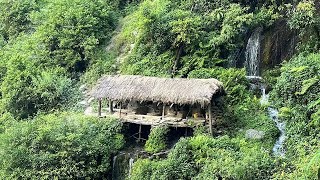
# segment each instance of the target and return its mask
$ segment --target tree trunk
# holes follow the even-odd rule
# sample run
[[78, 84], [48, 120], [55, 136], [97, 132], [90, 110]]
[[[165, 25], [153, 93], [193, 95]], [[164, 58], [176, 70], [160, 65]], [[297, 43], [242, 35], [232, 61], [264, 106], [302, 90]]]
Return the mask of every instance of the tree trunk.
[[179, 62], [183, 49], [183, 45], [181, 44], [180, 43], [179, 47], [176, 52], [176, 56], [173, 64], [171, 78], [173, 78], [176, 74], [177, 68], [179, 64]]

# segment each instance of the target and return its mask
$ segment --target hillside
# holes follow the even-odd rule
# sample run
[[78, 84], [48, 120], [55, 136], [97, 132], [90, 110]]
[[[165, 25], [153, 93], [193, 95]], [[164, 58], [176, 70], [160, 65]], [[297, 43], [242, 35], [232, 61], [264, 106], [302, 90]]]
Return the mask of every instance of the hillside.
[[[320, 179], [320, 3], [316, 0], [273, 0], [257, 1], [235, 0], [66, 0], [0, 0], [0, 179], [199, 179]], [[213, 127], [213, 137], [208, 131], [206, 126], [198, 126], [185, 133], [166, 126], [143, 128], [145, 141], [136, 144], [132, 139], [133, 133], [129, 126], [113, 116], [102, 118], [91, 116], [91, 111], [96, 112], [99, 105], [88, 94], [103, 75], [138, 75], [168, 78], [195, 78], [202, 79], [215, 78], [222, 82], [226, 93], [221, 102], [222, 111]], [[134, 153], [136, 148], [144, 148], [143, 155]], [[117, 171], [115, 166], [121, 166], [122, 170]]]

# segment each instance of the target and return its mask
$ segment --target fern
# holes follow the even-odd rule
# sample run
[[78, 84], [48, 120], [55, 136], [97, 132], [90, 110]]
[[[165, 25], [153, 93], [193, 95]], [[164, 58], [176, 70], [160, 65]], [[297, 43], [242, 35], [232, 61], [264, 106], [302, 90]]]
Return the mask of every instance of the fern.
[[317, 77], [313, 77], [315, 78], [308, 79], [303, 81], [302, 86], [302, 88], [300, 92], [295, 92], [296, 95], [303, 95], [307, 92], [309, 88], [318, 82], [319, 82], [319, 78]]

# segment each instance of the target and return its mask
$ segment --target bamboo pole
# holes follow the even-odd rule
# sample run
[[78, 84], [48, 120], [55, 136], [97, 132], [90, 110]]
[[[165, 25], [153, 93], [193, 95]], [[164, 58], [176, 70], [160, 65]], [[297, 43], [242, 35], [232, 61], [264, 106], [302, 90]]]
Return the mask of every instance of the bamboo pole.
[[209, 130], [211, 135], [213, 135], [212, 122], [212, 112], [211, 107], [212, 109], [211, 104], [208, 105], [209, 120]]
[[141, 140], [141, 135], [142, 131], [141, 133], [142, 129], [142, 125], [140, 123], [139, 128], [139, 132], [138, 136], [139, 134], [138, 141], [139, 143]]
[[122, 106], [122, 102], [120, 102], [120, 105], [119, 116], [121, 119], [121, 112]]
[[162, 121], [164, 119], [165, 113], [165, 107], [166, 107], [165, 103], [163, 103], [162, 116]]
[[102, 112], [101, 114], [102, 110], [102, 102], [101, 101], [103, 100], [99, 99], [98, 100], [98, 117], [101, 117]]
[[109, 112], [112, 114], [114, 112], [113, 107], [113, 101], [111, 100], [109, 100]]

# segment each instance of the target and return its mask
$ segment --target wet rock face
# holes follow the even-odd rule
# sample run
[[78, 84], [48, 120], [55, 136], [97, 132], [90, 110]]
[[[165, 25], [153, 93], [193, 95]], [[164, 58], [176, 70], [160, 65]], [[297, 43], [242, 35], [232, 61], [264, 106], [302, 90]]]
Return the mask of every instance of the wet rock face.
[[239, 54], [233, 63], [229, 64], [233, 67], [237, 67], [239, 68], [246, 67], [249, 76], [260, 76], [262, 72], [266, 69], [274, 68], [276, 66], [280, 64], [285, 60], [289, 60], [295, 52], [295, 48], [297, 44], [298, 40], [297, 33], [289, 28], [286, 21], [280, 20], [275, 22], [273, 26], [266, 28], [259, 27], [248, 32], [247, 39], [243, 48], [238, 52]]
[[265, 133], [263, 131], [259, 131], [254, 129], [248, 129], [245, 134], [245, 137], [249, 139], [262, 139], [264, 137]]
[[261, 47], [261, 52], [260, 50], [261, 56], [260, 55], [261, 68], [264, 69], [272, 68], [277, 65], [278, 65], [285, 60], [287, 60], [291, 58], [294, 53], [296, 44], [297, 44], [297, 36], [295, 32], [289, 28], [286, 21], [282, 20], [277, 22], [271, 27], [269, 29], [265, 29], [263, 33], [262, 32]]

